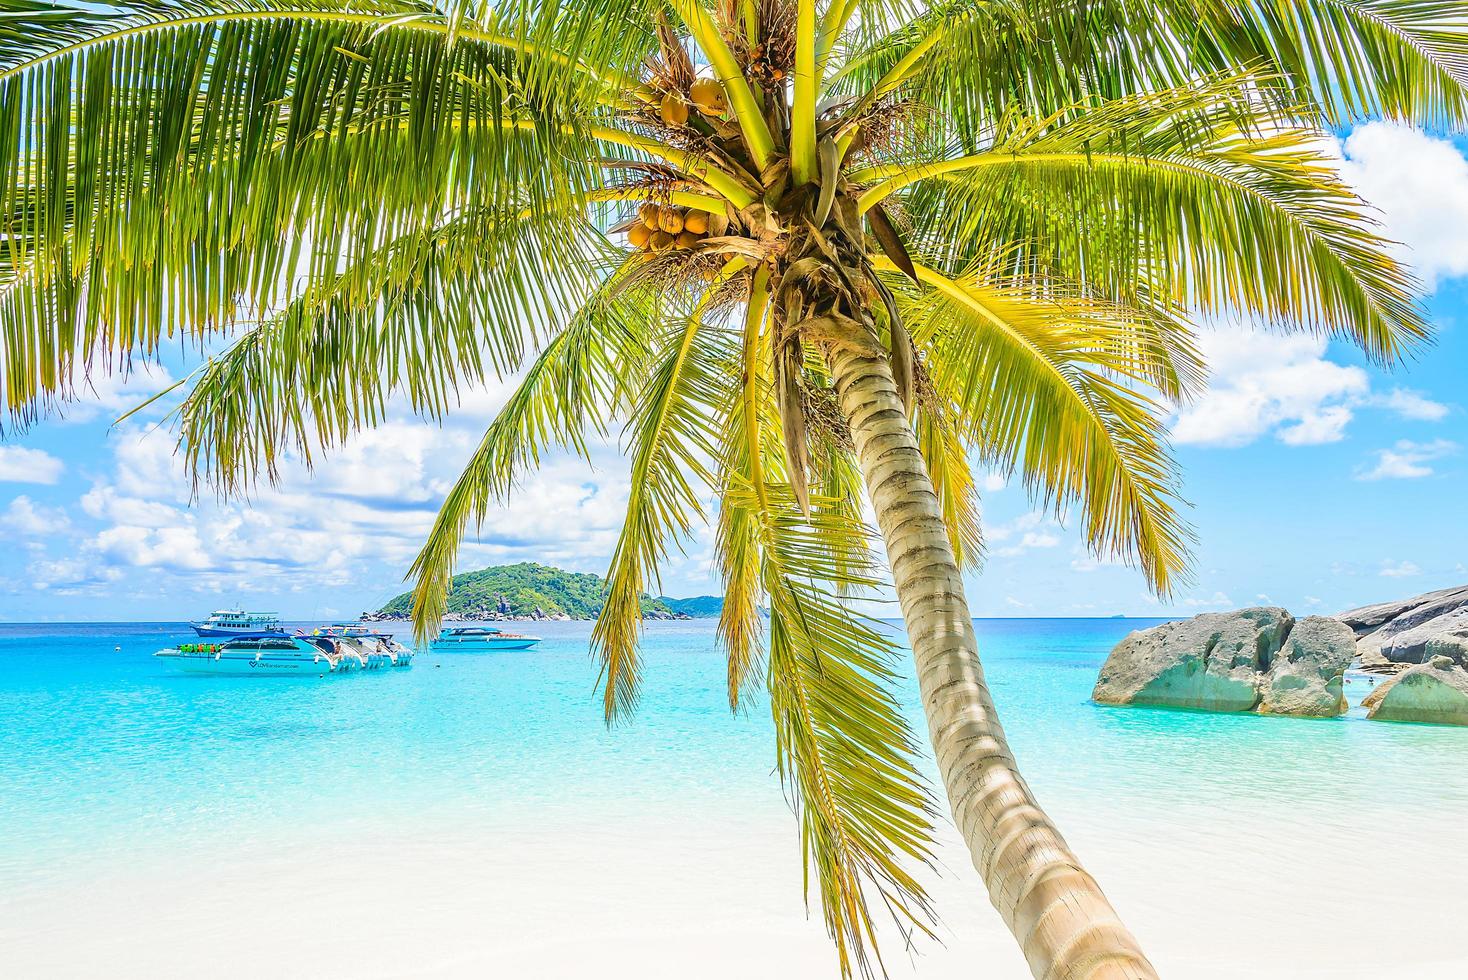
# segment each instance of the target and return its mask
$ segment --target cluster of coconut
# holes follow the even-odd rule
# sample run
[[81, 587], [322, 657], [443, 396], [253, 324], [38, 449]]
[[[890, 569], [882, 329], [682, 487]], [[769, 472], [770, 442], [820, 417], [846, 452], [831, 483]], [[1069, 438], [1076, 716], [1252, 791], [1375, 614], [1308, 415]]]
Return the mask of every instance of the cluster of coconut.
[[663, 95], [659, 104], [659, 114], [664, 124], [670, 127], [680, 127], [687, 124], [690, 116], [690, 104], [706, 117], [713, 118], [722, 116], [729, 108], [723, 86], [714, 78], [698, 78], [692, 83], [686, 99], [681, 92], [669, 91]]
[[636, 248], [651, 252], [663, 252], [672, 249], [689, 249], [709, 235], [721, 235], [727, 228], [728, 220], [725, 215], [648, 202], [639, 206], [637, 220], [627, 228], [628, 241]]

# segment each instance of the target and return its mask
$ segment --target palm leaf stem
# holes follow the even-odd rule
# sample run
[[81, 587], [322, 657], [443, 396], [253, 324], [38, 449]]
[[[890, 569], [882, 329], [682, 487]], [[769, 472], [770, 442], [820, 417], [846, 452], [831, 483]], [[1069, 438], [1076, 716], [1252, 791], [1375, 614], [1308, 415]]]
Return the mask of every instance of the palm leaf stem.
[[774, 154], [774, 138], [745, 75], [732, 50], [699, 0], [670, 0], [673, 6], [708, 59], [725, 90], [755, 164], [762, 169], [768, 166]]
[[794, 81], [790, 123], [790, 155], [792, 176], [797, 185], [809, 184], [816, 178], [818, 165], [816, 153], [815, 122], [818, 85], [815, 44], [816, 26], [816, 0], [798, 0], [796, 16], [796, 40]]

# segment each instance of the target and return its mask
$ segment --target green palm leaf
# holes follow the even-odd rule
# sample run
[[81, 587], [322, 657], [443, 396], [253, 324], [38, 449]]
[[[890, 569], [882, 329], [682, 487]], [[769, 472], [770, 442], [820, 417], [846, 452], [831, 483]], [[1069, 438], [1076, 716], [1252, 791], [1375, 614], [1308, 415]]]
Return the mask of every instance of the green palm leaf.
[[1258, 135], [1275, 124], [1263, 109], [1249, 126], [1240, 121], [1239, 80], [1225, 78], [1203, 85], [1117, 100], [1060, 120], [1010, 120], [992, 147], [977, 154], [922, 165], [873, 168], [857, 176], [878, 182], [862, 199], [873, 202], [907, 185], [927, 183], [906, 201], [918, 241], [949, 269], [1034, 247], [1030, 263], [1074, 281], [1093, 283], [1106, 295], [1132, 302], [1149, 283], [1166, 302], [1208, 313], [1233, 312], [1270, 322], [1320, 331], [1358, 344], [1379, 362], [1395, 361], [1427, 336], [1411, 275], [1390, 256], [1387, 242], [1373, 232], [1362, 202], [1341, 182], [1316, 146], [1317, 135], [1294, 127]]
[[921, 266], [918, 273], [931, 290], [906, 297], [903, 304], [916, 343], [926, 351], [935, 389], [953, 404], [957, 421], [982, 460], [1004, 473], [1016, 473], [1039, 499], [1062, 516], [1075, 505], [1089, 546], [1099, 555], [1138, 561], [1152, 586], [1164, 594], [1186, 575], [1190, 533], [1176, 511], [1177, 478], [1163, 428], [1167, 407], [1144, 393], [1149, 370], [1138, 365], [1138, 351], [1128, 345], [1098, 339], [1098, 335], [1128, 333], [1127, 321], [1111, 321], [1112, 310], [1057, 300], [1047, 286], [1006, 280], [987, 269], [953, 279]]

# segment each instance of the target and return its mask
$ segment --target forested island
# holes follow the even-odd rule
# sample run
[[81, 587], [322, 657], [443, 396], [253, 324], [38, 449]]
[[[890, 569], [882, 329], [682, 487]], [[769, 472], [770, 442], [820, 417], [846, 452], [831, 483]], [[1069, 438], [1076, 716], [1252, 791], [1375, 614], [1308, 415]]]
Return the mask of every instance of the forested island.
[[[456, 620], [534, 620], [538, 619], [593, 620], [602, 608], [607, 591], [606, 581], [596, 574], [572, 572], [533, 562], [496, 566], [454, 575], [447, 601], [445, 618]], [[717, 617], [723, 601], [718, 596], [703, 596], [686, 599], [642, 595], [641, 604], [644, 619], [683, 619]], [[378, 620], [406, 620], [411, 616], [412, 596], [409, 591], [396, 596], [375, 613], [364, 613], [364, 618]]]

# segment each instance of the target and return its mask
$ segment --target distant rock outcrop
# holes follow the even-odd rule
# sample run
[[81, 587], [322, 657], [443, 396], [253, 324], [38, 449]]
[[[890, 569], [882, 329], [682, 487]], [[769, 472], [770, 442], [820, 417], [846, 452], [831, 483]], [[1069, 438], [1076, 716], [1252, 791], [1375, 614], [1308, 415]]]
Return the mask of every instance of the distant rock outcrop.
[[1212, 613], [1132, 633], [1113, 649], [1101, 671], [1092, 696], [1105, 704], [1182, 707], [1231, 712], [1255, 712], [1309, 716], [1334, 716], [1346, 711], [1341, 679], [1356, 653], [1352, 630], [1333, 618], [1313, 616], [1297, 620], [1281, 607], [1258, 607], [1223, 613]]
[[1412, 666], [1375, 690], [1362, 702], [1369, 710], [1368, 717], [1376, 720], [1468, 725], [1468, 669], [1446, 656], [1431, 656], [1427, 662]]
[[1367, 606], [1338, 614], [1336, 618], [1351, 628], [1357, 637], [1358, 649], [1363, 669], [1381, 672], [1404, 669], [1402, 665], [1421, 664], [1436, 656], [1443, 656], [1461, 666], [1468, 666], [1468, 585], [1428, 593], [1408, 599]]

